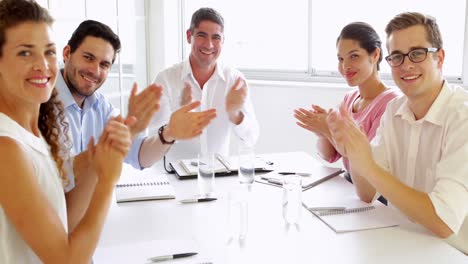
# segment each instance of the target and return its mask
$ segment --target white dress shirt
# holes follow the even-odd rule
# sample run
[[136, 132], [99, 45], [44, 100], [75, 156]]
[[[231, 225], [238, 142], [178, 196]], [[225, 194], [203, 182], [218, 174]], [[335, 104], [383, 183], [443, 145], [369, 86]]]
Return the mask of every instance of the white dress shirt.
[[159, 73], [154, 82], [163, 86], [163, 95], [161, 99], [161, 108], [156, 114], [153, 120], [152, 125], [157, 128], [169, 122], [171, 114], [181, 107], [181, 97], [185, 82], [192, 86], [192, 101], [200, 100], [201, 106], [194, 111], [203, 111], [212, 108], [216, 108], [217, 112], [217, 116], [204, 131], [202, 135], [193, 139], [176, 142], [167, 155], [169, 161], [181, 158], [196, 158], [198, 153], [218, 153], [222, 155], [228, 155], [229, 151], [230, 139], [232, 130], [243, 143], [249, 146], [253, 146], [257, 141], [259, 133], [259, 129], [258, 125], [248, 91], [246, 100], [241, 110], [244, 115], [244, 119], [239, 125], [235, 125], [229, 120], [225, 105], [226, 95], [239, 77], [243, 78], [242, 74], [237, 70], [217, 63], [214, 73], [206, 83], [202, 89], [194, 78], [189, 60], [188, 59], [167, 69]]
[[407, 97], [398, 98], [390, 102], [382, 118], [380, 126], [372, 143], [374, 157], [378, 164], [388, 171], [406, 185], [428, 194], [437, 214], [450, 228], [455, 233], [447, 241], [468, 255], [468, 138], [466, 134], [468, 130], [468, 93], [460, 87], [450, 85], [445, 81], [441, 91], [423, 119], [416, 120], [408, 105]]

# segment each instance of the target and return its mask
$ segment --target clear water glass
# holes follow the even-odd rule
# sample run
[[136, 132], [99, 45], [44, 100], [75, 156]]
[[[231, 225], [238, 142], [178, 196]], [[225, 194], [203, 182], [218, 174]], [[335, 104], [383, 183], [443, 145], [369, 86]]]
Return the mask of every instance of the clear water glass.
[[301, 215], [302, 205], [302, 180], [301, 176], [297, 175], [285, 175], [283, 179], [283, 217], [287, 224], [298, 224]]
[[240, 146], [238, 155], [239, 161], [239, 169], [238, 173], [239, 177], [239, 180], [241, 184], [245, 184], [249, 186], [253, 184], [255, 175], [255, 155], [254, 151], [252, 147]]
[[230, 232], [230, 237], [235, 239], [244, 240], [246, 239], [248, 228], [248, 203], [247, 196], [242, 189], [234, 192], [230, 192], [228, 198], [229, 202], [228, 213], [228, 224]]
[[214, 154], [210, 153], [206, 154], [199, 154], [198, 157], [198, 178], [197, 178], [200, 196], [204, 197], [208, 197], [213, 195], [215, 187], [214, 175], [214, 171], [215, 163]]

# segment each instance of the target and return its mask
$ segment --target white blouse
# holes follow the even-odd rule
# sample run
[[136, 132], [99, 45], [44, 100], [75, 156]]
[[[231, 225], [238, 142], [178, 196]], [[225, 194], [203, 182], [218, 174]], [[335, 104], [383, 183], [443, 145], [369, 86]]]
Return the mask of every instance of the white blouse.
[[[49, 202], [58, 215], [66, 231], [68, 230], [66, 203], [65, 199], [64, 190], [57, 166], [50, 153], [50, 149], [44, 138], [35, 136], [26, 130], [5, 114], [0, 113], [0, 137], [9, 137], [22, 144], [26, 151], [29, 155], [37, 178], [37, 182], [43, 191]], [[0, 205], [0, 263], [4, 264], [15, 263], [42, 263], [37, 256], [17, 231]], [[45, 237], [44, 243], [48, 242]]]

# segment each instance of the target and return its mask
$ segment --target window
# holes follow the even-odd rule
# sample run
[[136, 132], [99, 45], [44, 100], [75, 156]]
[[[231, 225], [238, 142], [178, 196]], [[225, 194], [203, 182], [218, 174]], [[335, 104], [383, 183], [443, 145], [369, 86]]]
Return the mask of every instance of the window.
[[284, 14], [284, 2], [278, 1], [259, 0], [253, 1], [243, 0], [235, 1], [185, 1], [185, 7], [184, 23], [186, 30], [190, 25], [191, 14], [201, 7], [213, 7], [221, 13], [225, 21], [225, 42], [222, 54], [224, 60], [229, 61], [241, 68], [250, 69], [287, 70], [306, 72], [308, 65], [306, 56], [308, 43], [307, 26], [308, 4], [306, 0], [288, 1], [288, 14], [295, 14], [295, 16]]
[[111, 27], [113, 31], [119, 35], [122, 46], [121, 52], [117, 58], [106, 81], [99, 90], [109, 98], [113, 105], [121, 109], [122, 114], [126, 114], [128, 98], [133, 82], [138, 82], [140, 90], [147, 86], [146, 39], [145, 0], [101, 0], [97, 1], [85, 0], [42, 0], [37, 2], [47, 8], [55, 19], [54, 28], [58, 50], [58, 59], [60, 64], [63, 65], [62, 53], [61, 50], [67, 43], [73, 32], [84, 19], [91, 19], [99, 21]]
[[[277, 2], [265, 0], [248, 1], [244, 0], [233, 1], [221, 0], [191, 0], [183, 2], [183, 26], [184, 30], [189, 27], [191, 16], [196, 9], [207, 6], [217, 9], [225, 19], [225, 44], [222, 59], [228, 63], [241, 69], [250, 77], [256, 77], [248, 73], [260, 73], [262, 77], [270, 75], [273, 79], [277, 76], [293, 76], [302, 73], [302, 78], [338, 76], [335, 44], [337, 36], [343, 26], [354, 21], [363, 21], [369, 23], [377, 30], [384, 44], [383, 48], [385, 56], [387, 52], [385, 47], [386, 37], [384, 30], [386, 24], [394, 15], [406, 11], [416, 11], [428, 14], [436, 17], [442, 33], [446, 52], [446, 58], [444, 68], [444, 74], [452, 79], [461, 80], [462, 74], [464, 46], [463, 39], [465, 29], [466, 1], [447, 1], [442, 5], [439, 0], [417, 0], [413, 1], [399, 0], [394, 0], [390, 3], [378, 3], [372, 0], [343, 1], [339, 0], [301, 0]], [[381, 71], [384, 75], [390, 73], [390, 67], [383, 61]], [[189, 53], [189, 46], [185, 44], [185, 54]]]

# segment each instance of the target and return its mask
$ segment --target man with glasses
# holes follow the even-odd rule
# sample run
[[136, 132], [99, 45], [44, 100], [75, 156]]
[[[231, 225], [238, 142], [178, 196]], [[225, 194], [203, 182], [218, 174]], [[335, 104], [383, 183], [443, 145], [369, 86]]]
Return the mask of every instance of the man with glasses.
[[409, 51], [408, 53], [404, 54], [400, 52], [396, 52], [386, 57], [385, 58], [391, 67], [397, 67], [403, 64], [405, 57], [407, 56], [409, 60], [410, 60], [415, 63], [417, 63], [421, 62], [425, 60], [428, 52], [436, 52], [440, 50], [439, 48], [434, 48], [430, 47], [432, 48], [415, 48]]
[[390, 102], [383, 116], [375, 137], [369, 145], [366, 137], [352, 121], [347, 112], [340, 108], [340, 112], [332, 111], [327, 119], [335, 144], [350, 161], [352, 174], [361, 180], [355, 182], [357, 192], [362, 201], [371, 202], [381, 194], [386, 197], [390, 204], [397, 208], [411, 219], [425, 227], [441, 238], [447, 238], [447, 242], [468, 255], [468, 138], [465, 133], [468, 129], [468, 93], [461, 88], [451, 85], [443, 78], [442, 69], [445, 56], [440, 31], [434, 18], [418, 13], [402, 13], [393, 18], [386, 27], [388, 56], [385, 58], [391, 67], [394, 81], [405, 95]]

